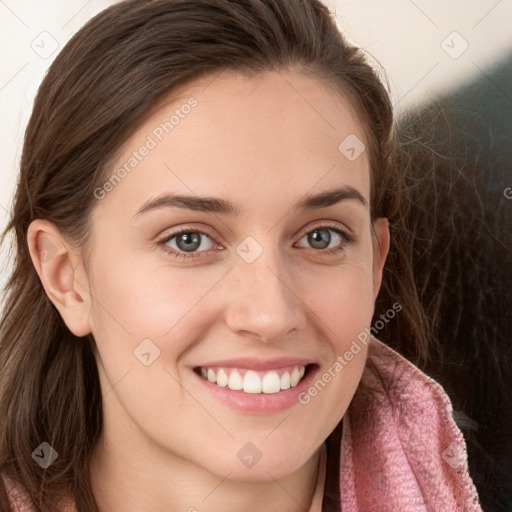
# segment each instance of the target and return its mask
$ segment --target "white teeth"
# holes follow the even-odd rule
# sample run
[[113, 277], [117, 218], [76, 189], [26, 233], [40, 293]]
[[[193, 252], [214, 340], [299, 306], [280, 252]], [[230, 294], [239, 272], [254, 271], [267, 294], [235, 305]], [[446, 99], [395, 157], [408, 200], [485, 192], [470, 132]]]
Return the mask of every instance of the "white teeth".
[[221, 387], [226, 387], [228, 384], [228, 377], [226, 373], [223, 369], [222, 369], [218, 371], [217, 376], [217, 385]]
[[271, 394], [279, 392], [281, 390], [280, 381], [279, 375], [275, 372], [270, 372], [265, 375], [263, 379], [261, 388], [263, 393]]
[[296, 387], [305, 374], [305, 366], [294, 367], [292, 371], [285, 371], [280, 377], [278, 371], [259, 372], [248, 370], [242, 375], [239, 370], [233, 369], [229, 372], [222, 368], [215, 370], [211, 368], [200, 367], [200, 373], [202, 377], [212, 383], [216, 383], [220, 387], [227, 387], [232, 390], [237, 391], [243, 390], [246, 393], [255, 394], [259, 393], [274, 394], [292, 387]]
[[289, 372], [285, 372], [281, 377], [280, 382], [280, 386], [282, 390], [289, 389], [291, 384], [290, 383], [290, 376]]
[[293, 387], [297, 386], [297, 385], [300, 380], [300, 373], [298, 369], [296, 368], [295, 367], [290, 377], [290, 381], [291, 387]]
[[230, 374], [228, 382], [228, 387], [232, 390], [242, 390], [243, 388], [243, 380], [241, 375], [235, 370], [230, 373]]
[[249, 393], [261, 393], [261, 380], [259, 376], [255, 372], [251, 371], [247, 371], [244, 377], [243, 382], [243, 388], [244, 392]]

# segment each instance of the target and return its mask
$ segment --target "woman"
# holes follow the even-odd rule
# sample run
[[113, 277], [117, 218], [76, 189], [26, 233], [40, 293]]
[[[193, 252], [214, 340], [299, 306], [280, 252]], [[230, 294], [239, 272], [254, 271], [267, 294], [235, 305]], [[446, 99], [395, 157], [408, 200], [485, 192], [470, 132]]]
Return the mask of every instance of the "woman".
[[11, 225], [16, 234], [17, 256], [0, 333], [1, 400], [0, 470], [7, 486], [0, 486], [0, 504], [4, 509], [102, 511], [224, 510], [269, 511], [302, 510], [481, 510], [467, 467], [464, 439], [452, 419], [450, 402], [440, 387], [375, 337], [399, 336], [415, 347], [419, 358], [429, 354], [425, 324], [414, 290], [405, 234], [399, 230], [406, 208], [400, 171], [393, 165], [396, 146], [392, 110], [386, 91], [361, 51], [344, 41], [328, 11], [319, 1], [260, 0], [128, 0], [101, 12], [76, 34], [53, 63], [39, 90], [27, 131]]

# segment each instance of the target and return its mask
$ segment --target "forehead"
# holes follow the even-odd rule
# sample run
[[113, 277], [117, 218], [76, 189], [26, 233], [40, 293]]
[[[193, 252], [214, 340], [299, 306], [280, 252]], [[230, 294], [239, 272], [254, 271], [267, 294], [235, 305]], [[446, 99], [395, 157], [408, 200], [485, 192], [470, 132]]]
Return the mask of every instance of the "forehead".
[[203, 78], [174, 90], [128, 140], [109, 171], [111, 176], [122, 174], [123, 178], [115, 183], [99, 208], [107, 207], [113, 200], [120, 207], [132, 212], [151, 196], [167, 191], [214, 195], [234, 198], [251, 206], [288, 199], [296, 201], [298, 197], [344, 184], [357, 188], [367, 200], [369, 191], [369, 170], [364, 132], [356, 112], [349, 99], [314, 78], [290, 71], [271, 71], [254, 78], [231, 72]]

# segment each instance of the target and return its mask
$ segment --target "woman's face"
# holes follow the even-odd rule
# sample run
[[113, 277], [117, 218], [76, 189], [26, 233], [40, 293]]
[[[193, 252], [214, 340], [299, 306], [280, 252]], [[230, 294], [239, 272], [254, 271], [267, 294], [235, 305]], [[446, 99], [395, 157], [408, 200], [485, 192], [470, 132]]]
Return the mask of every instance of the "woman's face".
[[[315, 80], [293, 72], [268, 72], [259, 81], [228, 73], [183, 87], [131, 137], [110, 173], [116, 177], [95, 193], [97, 200], [92, 217], [92, 248], [87, 275], [90, 294], [88, 320], [98, 348], [98, 364], [103, 394], [106, 436], [127, 443], [164, 464], [179, 457], [223, 477], [245, 480], [266, 480], [290, 474], [310, 458], [344, 415], [358, 384], [367, 356], [364, 348], [340, 369], [335, 364], [370, 323], [387, 248], [387, 223], [382, 219], [374, 225], [382, 248], [372, 236], [369, 206], [369, 162], [364, 146], [366, 138], [351, 105]], [[312, 392], [307, 392], [326, 373], [331, 375]]]

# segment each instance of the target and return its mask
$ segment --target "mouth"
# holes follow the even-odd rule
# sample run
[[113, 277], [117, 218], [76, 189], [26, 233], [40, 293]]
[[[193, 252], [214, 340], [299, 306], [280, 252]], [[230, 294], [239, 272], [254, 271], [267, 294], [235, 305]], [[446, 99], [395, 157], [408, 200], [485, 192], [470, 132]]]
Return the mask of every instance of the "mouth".
[[295, 365], [282, 368], [265, 371], [261, 371], [244, 368], [211, 367], [203, 366], [194, 368], [194, 371], [204, 379], [219, 387], [250, 394], [275, 394], [298, 386], [312, 365]]
[[198, 366], [193, 369], [202, 388], [212, 397], [232, 409], [245, 414], [266, 415], [281, 412], [300, 403], [299, 398], [310, 386], [319, 368], [319, 364], [302, 361], [297, 361], [282, 363], [264, 364], [250, 363], [246, 361], [239, 362], [217, 363], [210, 365]]

